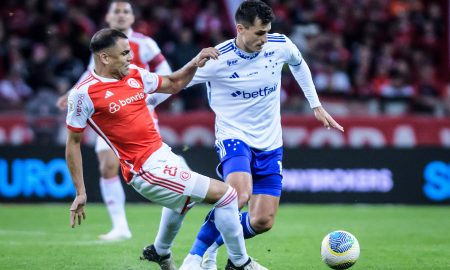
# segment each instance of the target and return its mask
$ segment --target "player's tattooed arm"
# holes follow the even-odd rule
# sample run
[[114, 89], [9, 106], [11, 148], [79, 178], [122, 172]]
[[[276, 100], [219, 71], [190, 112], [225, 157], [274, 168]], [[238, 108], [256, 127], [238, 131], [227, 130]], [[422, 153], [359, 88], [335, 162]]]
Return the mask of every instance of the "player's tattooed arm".
[[162, 77], [161, 87], [155, 92], [175, 94], [179, 92], [186, 87], [186, 86], [192, 79], [196, 72], [197, 68], [202, 67], [211, 59], [218, 59], [219, 51], [215, 48], [212, 47], [204, 49], [194, 58], [183, 67], [170, 75]]
[[70, 224], [73, 229], [75, 227], [77, 216], [78, 218], [78, 225], [81, 225], [81, 219], [85, 219], [86, 215], [84, 211], [84, 207], [86, 204], [87, 199], [83, 176], [82, 161], [80, 146], [82, 135], [82, 133], [74, 132], [68, 129], [68, 134], [66, 144], [66, 161], [73, 180], [76, 191], [76, 197], [73, 202], [70, 208]]

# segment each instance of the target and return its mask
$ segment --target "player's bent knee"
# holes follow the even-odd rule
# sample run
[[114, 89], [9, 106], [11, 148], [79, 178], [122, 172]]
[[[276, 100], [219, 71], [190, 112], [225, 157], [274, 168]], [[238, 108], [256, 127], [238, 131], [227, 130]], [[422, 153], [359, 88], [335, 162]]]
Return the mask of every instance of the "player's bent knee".
[[263, 233], [268, 231], [273, 227], [274, 221], [274, 217], [270, 216], [261, 216], [263, 217], [259, 217], [253, 218], [251, 220], [251, 225], [256, 232], [259, 233]]
[[243, 208], [248, 202], [250, 200], [251, 194], [245, 191], [243, 192], [238, 193], [238, 205], [239, 209]]
[[213, 204], [219, 201], [227, 191], [230, 186], [229, 185], [225, 183], [211, 178], [210, 183], [206, 197], [205, 196], [204, 202], [207, 203]]

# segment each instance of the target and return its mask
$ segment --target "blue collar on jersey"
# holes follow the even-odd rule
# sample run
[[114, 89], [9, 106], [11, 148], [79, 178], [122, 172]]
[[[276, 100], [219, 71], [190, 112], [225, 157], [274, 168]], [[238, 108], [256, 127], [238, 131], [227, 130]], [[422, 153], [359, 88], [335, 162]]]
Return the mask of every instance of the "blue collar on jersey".
[[236, 43], [236, 39], [234, 39], [233, 43], [234, 51], [238, 56], [244, 59], [250, 60], [253, 59], [258, 56], [260, 52], [246, 53], [248, 52], [243, 51], [237, 47]]

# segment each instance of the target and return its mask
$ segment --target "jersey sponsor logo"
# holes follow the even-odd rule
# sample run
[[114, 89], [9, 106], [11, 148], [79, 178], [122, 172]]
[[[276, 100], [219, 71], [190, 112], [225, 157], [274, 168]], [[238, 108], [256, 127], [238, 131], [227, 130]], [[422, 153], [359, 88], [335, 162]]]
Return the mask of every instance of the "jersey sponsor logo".
[[264, 57], [267, 57], [265, 58], [273, 56], [275, 52], [276, 51], [270, 51], [268, 52], [264, 52]]
[[127, 105], [128, 104], [145, 99], [145, 94], [143, 92], [139, 92], [132, 96], [127, 98], [123, 100], [119, 99], [119, 102], [122, 107]]
[[105, 99], [106, 99], [114, 95], [115, 94], [110, 91], [108, 89], [105, 94]]
[[235, 72], [228, 78], [239, 78], [240, 76]]
[[73, 112], [75, 108], [74, 103], [72, 100], [69, 100], [68, 103], [68, 110], [69, 112]]
[[76, 116], [81, 116], [82, 108], [84, 97], [84, 95], [81, 95], [81, 94], [76, 97], [78, 97], [76, 107]]
[[229, 66], [236, 65], [238, 63], [238, 59], [229, 59], [231, 60], [227, 60], [227, 65]]
[[110, 113], [115, 113], [119, 111], [121, 107], [117, 103], [113, 102], [112, 101], [109, 105]]
[[133, 88], [140, 88], [141, 86], [139, 82], [135, 79], [133, 78], [129, 78], [127, 81], [128, 85]]
[[272, 86], [267, 86], [258, 90], [250, 92], [251, 91], [240, 91], [238, 90], [230, 94], [235, 98], [240, 96], [244, 99], [249, 99], [254, 98], [263, 97], [267, 96], [273, 92], [275, 92], [277, 88], [278, 84], [276, 83]]

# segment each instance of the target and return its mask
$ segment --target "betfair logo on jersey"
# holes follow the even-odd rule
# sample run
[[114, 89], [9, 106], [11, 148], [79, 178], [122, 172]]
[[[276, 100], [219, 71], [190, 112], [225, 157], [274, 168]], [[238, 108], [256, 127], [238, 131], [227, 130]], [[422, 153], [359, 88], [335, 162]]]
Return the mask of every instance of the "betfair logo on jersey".
[[232, 93], [231, 94], [232, 96], [236, 98], [242, 96], [243, 99], [248, 99], [267, 96], [273, 92], [275, 92], [277, 88], [278, 84], [276, 83], [271, 87], [267, 86], [258, 90], [252, 92], [244, 91], [239, 91], [239, 90]]
[[145, 99], [145, 95], [143, 92], [139, 92], [132, 96], [125, 99], [120, 99], [118, 100], [119, 104], [112, 102], [109, 105], [109, 107], [110, 113], [115, 113], [121, 109], [121, 107], [123, 107], [134, 102], [140, 101]]

